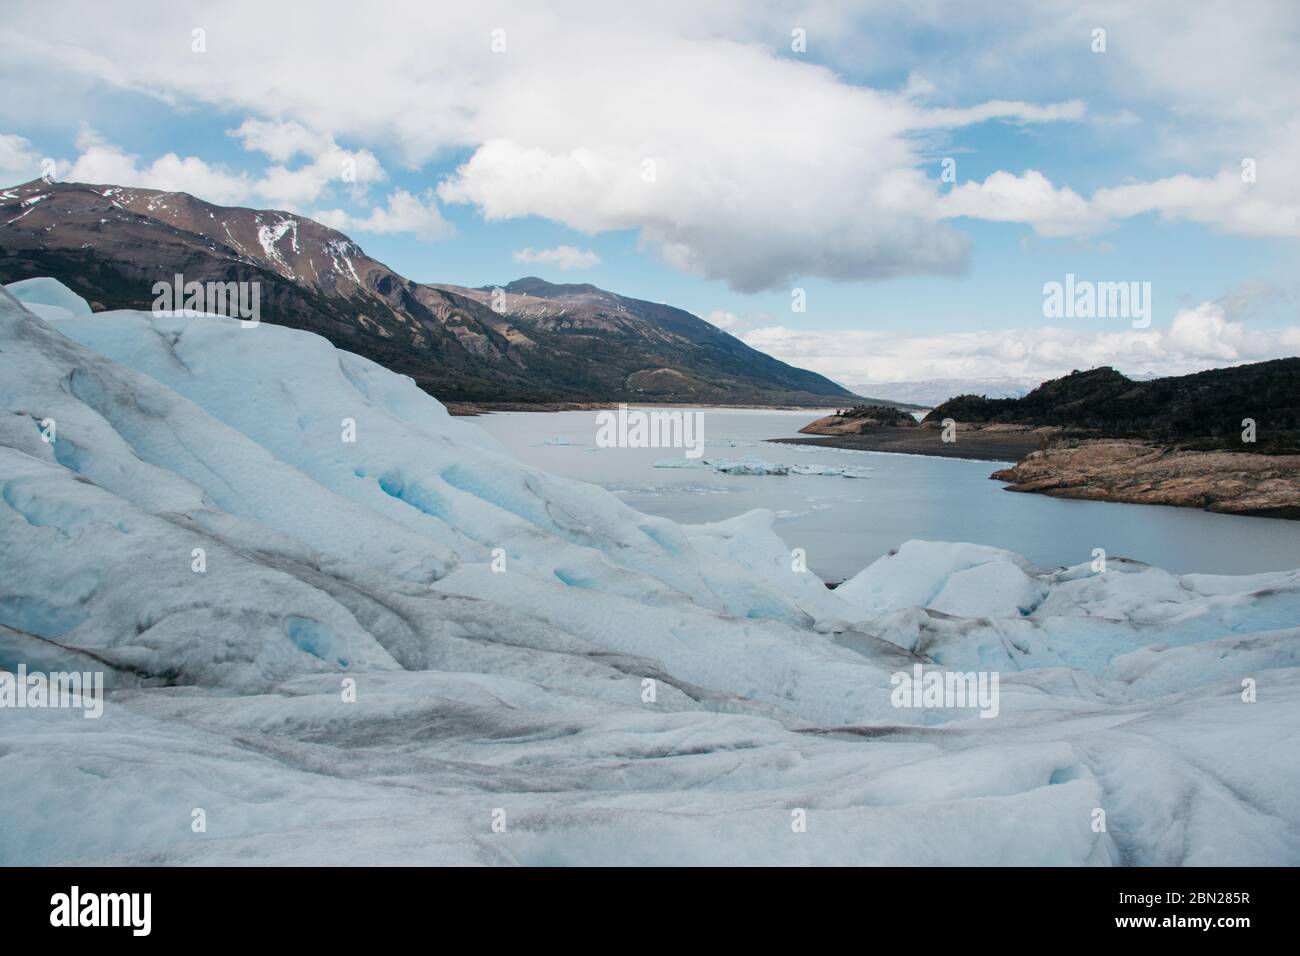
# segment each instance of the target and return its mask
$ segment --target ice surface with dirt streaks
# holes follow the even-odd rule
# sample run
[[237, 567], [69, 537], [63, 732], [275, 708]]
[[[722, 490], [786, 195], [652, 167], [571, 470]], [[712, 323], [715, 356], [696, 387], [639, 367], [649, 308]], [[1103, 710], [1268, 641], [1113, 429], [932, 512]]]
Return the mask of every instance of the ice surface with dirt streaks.
[[[403, 378], [305, 332], [222, 319], [120, 311], [89, 316], [47, 281], [26, 291], [41, 316], [0, 291], [0, 668], [106, 670], [111, 690], [102, 719], [62, 710], [0, 708], [0, 863], [635, 863], [1298, 864], [1300, 856], [1300, 763], [1293, 740], [1300, 717], [1300, 571], [1242, 577], [1177, 576], [1129, 561], [1042, 570], [1009, 551], [912, 540], [830, 592], [778, 540], [767, 511], [693, 527], [637, 513], [603, 490], [531, 469]], [[999, 717], [984, 721], [972, 709], [894, 707], [892, 676], [920, 664], [927, 672], [998, 672]]]

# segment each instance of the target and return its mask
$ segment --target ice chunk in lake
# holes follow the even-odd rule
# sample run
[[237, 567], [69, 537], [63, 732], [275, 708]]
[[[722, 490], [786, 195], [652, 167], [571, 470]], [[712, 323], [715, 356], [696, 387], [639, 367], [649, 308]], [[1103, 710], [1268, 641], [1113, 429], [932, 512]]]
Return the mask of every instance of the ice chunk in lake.
[[778, 476], [791, 475], [861, 478], [869, 477], [870, 467], [847, 467], [812, 464], [795, 464], [773, 463], [750, 456], [739, 460], [720, 458], [703, 458], [697, 459], [675, 458], [661, 459], [655, 462], [654, 468], [706, 468], [722, 474], [757, 476], [770, 475]]
[[835, 466], [816, 464], [795, 464], [790, 466], [790, 473], [797, 475], [812, 475], [855, 478], [867, 478], [872, 468], [865, 466], [858, 467], [852, 466]]
[[714, 469], [721, 473], [743, 475], [785, 475], [789, 473], [789, 466], [779, 463], [772, 463], [753, 457], [748, 457], [738, 460], [724, 460], [714, 465]]

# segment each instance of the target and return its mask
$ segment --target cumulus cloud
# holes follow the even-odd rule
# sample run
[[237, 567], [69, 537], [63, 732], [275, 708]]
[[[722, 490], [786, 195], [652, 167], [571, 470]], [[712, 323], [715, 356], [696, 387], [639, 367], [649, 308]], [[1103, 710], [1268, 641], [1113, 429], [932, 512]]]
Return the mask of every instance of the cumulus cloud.
[[[265, 168], [259, 176], [232, 172], [196, 157], [169, 153], [148, 162], [103, 139], [93, 128], [83, 127], [75, 143], [80, 153], [59, 178], [74, 182], [118, 184], [188, 193], [222, 205], [249, 204], [302, 212], [333, 184], [355, 185], [357, 196], [364, 196], [364, 185], [387, 178], [383, 168], [369, 150], [347, 150], [338, 146], [331, 136], [314, 134], [297, 123], [275, 124], [249, 120], [232, 132], [248, 148], [285, 161], [305, 154], [310, 160], [291, 170], [280, 162]], [[455, 235], [454, 228], [442, 215], [431, 189], [418, 196], [399, 188], [388, 196], [386, 203], [359, 215], [336, 208], [314, 213], [313, 217], [335, 228], [382, 234], [408, 233], [422, 240], [439, 240]], [[0, 169], [5, 181], [24, 181], [40, 174], [40, 161], [24, 137], [0, 134]]]
[[218, 204], [234, 204], [244, 201], [254, 194], [254, 180], [245, 174], [231, 173], [194, 156], [183, 157], [173, 152], [146, 163], [137, 155], [128, 153], [119, 146], [104, 141], [93, 131], [84, 128], [77, 141], [80, 153], [61, 180], [99, 184], [121, 184], [170, 191], [183, 191]]
[[1053, 327], [1037, 327], [921, 335], [859, 330], [811, 331], [771, 325], [740, 334], [744, 342], [791, 364], [817, 371], [838, 381], [894, 382], [937, 378], [1056, 377], [1073, 370], [1109, 365], [1131, 374], [1170, 375], [1300, 354], [1300, 326], [1249, 329], [1243, 321], [1230, 318], [1221, 304], [1209, 302], [1179, 311], [1167, 328], [1094, 330]]
[[0, 134], [0, 184], [11, 185], [36, 179], [44, 173], [41, 164], [42, 159], [25, 137], [13, 134]]
[[[254, 186], [255, 194], [268, 203], [298, 209], [318, 200], [331, 184], [352, 185], [360, 196], [368, 184], [382, 181], [388, 177], [374, 154], [368, 149], [350, 150], [340, 147], [331, 135], [309, 129], [298, 122], [265, 122], [250, 118], [228, 134], [241, 140], [245, 150], [261, 152], [276, 162], [264, 171]], [[298, 156], [305, 156], [307, 161], [292, 169], [284, 164]]]
[[431, 190], [418, 196], [402, 189], [398, 189], [389, 195], [385, 206], [372, 208], [368, 214], [361, 216], [352, 215], [339, 208], [314, 213], [312, 218], [341, 231], [358, 231], [380, 234], [409, 233], [422, 240], [431, 241], [446, 239], [455, 234], [454, 227], [442, 215]]
[[743, 326], [744, 321], [733, 312], [722, 310], [714, 310], [703, 316], [706, 321], [726, 331], [734, 333]]
[[1094, 230], [1102, 225], [1102, 215], [1091, 208], [1087, 201], [1068, 188], [1057, 189], [1045, 176], [1033, 169], [1019, 175], [999, 171], [989, 175], [983, 182], [969, 181], [955, 187], [936, 202], [935, 215], [946, 218], [966, 217], [994, 221], [1027, 223], [1042, 235], [1066, 235]]
[[[931, 214], [940, 219], [961, 217], [1028, 224], [1040, 235], [1052, 237], [1089, 235], [1124, 219], [1152, 212], [1169, 221], [1186, 220], [1208, 224], [1230, 233], [1255, 236], [1300, 237], [1300, 152], [1275, 152], [1268, 179], [1260, 182], [1258, 162], [1251, 156], [1242, 161], [1250, 164], [1222, 170], [1214, 176], [1177, 175], [1161, 179], [1101, 188], [1086, 199], [1067, 187], [1057, 187], [1035, 169], [1017, 175], [998, 170], [981, 182], [967, 181], [934, 201]], [[1300, 136], [1295, 137], [1294, 149], [1300, 150]]]
[[[1001, 98], [955, 107], [929, 107], [919, 100], [923, 84], [892, 91], [853, 84], [809, 58], [790, 55], [788, 15], [775, 8], [701, 10], [685, 3], [630, 13], [583, 2], [563, 11], [521, 4], [458, 8], [412, 3], [381, 21], [360, 21], [342, 0], [306, 18], [278, 5], [232, 2], [202, 11], [209, 51], [200, 71], [187, 44], [164, 39], [188, 36], [196, 15], [182, 4], [153, 5], [127, 25], [93, 5], [64, 25], [57, 43], [43, 42], [49, 14], [9, 16], [9, 37], [24, 41], [0, 45], [23, 69], [92, 75], [96, 81], [185, 102], [205, 103], [251, 116], [237, 133], [245, 145], [282, 164], [301, 154], [320, 155], [326, 135], [386, 144], [414, 167], [457, 150], [469, 156], [437, 190], [441, 202], [468, 204], [489, 220], [543, 216], [586, 233], [634, 230], [645, 248], [673, 266], [750, 292], [785, 287], [800, 275], [850, 280], [961, 273], [969, 260], [970, 239], [941, 218], [919, 214], [896, 196], [932, 197], [939, 186], [919, 171], [924, 135], [981, 122], [1075, 122], [1085, 114], [1079, 101], [1032, 102]], [[267, 176], [284, 199], [303, 203], [319, 182], [312, 167]], [[810, 30], [824, 41], [845, 21], [829, 14], [810, 14]], [[492, 30], [504, 29], [504, 51], [492, 52]], [[192, 169], [224, 187], [211, 170]]]
[[[876, 279], [918, 274], [957, 274], [966, 267], [970, 240], [944, 223], [919, 217], [901, 197], [934, 195], [937, 186], [919, 171], [913, 132], [1000, 117], [1026, 121], [1066, 119], [1078, 112], [1002, 102], [970, 110], [926, 110], [904, 96], [845, 84], [828, 71], [734, 44], [645, 44], [650, 55], [634, 68], [613, 58], [627, 55], [618, 43], [601, 46], [611, 60], [598, 71], [608, 79], [593, 84], [587, 70], [520, 80], [525, 88], [549, 88], [551, 101], [581, 104], [582, 128], [543, 122], [530, 98], [489, 103], [496, 126], [510, 133], [484, 141], [437, 191], [442, 201], [473, 204], [489, 221], [542, 216], [587, 233], [635, 228], [644, 244], [674, 268], [725, 281], [742, 293], [786, 287], [799, 275], [841, 280]], [[657, 93], [645, 110], [628, 111], [624, 104], [648, 87]], [[610, 89], [610, 77], [625, 77], [626, 90]], [[683, 73], [698, 78], [698, 85], [678, 82]], [[726, 116], [725, 133], [715, 124]]]
[[726, 310], [713, 310], [702, 316], [706, 321], [734, 335], [739, 336], [745, 331], [756, 328], [770, 326], [773, 320], [770, 314], [763, 312], [753, 312], [741, 314]]
[[536, 250], [530, 247], [512, 253], [514, 261], [521, 263], [552, 265], [562, 271], [590, 268], [602, 262], [600, 256], [593, 251], [584, 251], [570, 245], [561, 245], [553, 248]]
[[[576, 0], [562, 9], [514, 3], [472, 5], [394, 4], [385, 18], [358, 18], [348, 0], [322, 0], [307, 19], [291, 6], [236, 0], [217, 6], [141, 0], [138, 16], [123, 19], [103, 4], [83, 4], [50, 41], [48, 4], [13, 4], [0, 35], [0, 76], [14, 105], [38, 101], [73, 110], [85, 86], [130, 91], [184, 106], [196, 104], [249, 116], [235, 135], [275, 164], [252, 195], [307, 203], [337, 162], [337, 140], [382, 146], [413, 167], [452, 156], [465, 159], [437, 191], [442, 203], [466, 203], [490, 221], [542, 216], [587, 233], [631, 229], [663, 262], [748, 292], [785, 287], [800, 275], [850, 280], [961, 273], [971, 253], [962, 218], [1024, 223], [1043, 236], [1088, 235], [1132, 216], [1153, 214], [1246, 235], [1300, 236], [1300, 85], [1280, 82], [1296, 61], [1299, 18], [1294, 3], [1262, 1], [1245, 17], [1232, 7], [1155, 0], [1150, 4], [1009, 1], [993, 10], [955, 3], [917, 3], [904, 8], [813, 3], [798, 12], [816, 57], [791, 54], [789, 7], [775, 2], [700, 4], [677, 0], [629, 10]], [[932, 177], [934, 148], [958, 128], [984, 123], [1078, 123], [1132, 137], [1133, 179], [1089, 192], [1030, 168], [1006, 168], [948, 191]], [[98, 156], [99, 164], [234, 191], [242, 184], [198, 158], [170, 156], [129, 167], [120, 156]], [[919, 62], [926, 68], [895, 90], [846, 80], [862, 74], [897, 77]], [[210, 51], [198, 70], [187, 39], [201, 9]], [[1096, 24], [1105, 23], [1112, 39], [1104, 59], [1086, 50]], [[1242, 182], [1238, 162], [1246, 156], [1258, 160], [1258, 181]], [[1080, 93], [1110, 100], [1094, 114]], [[1153, 156], [1170, 166], [1151, 175]]]
[[229, 130], [228, 135], [240, 139], [246, 150], [262, 152], [276, 162], [286, 162], [301, 154], [316, 157], [335, 146], [333, 138], [328, 134], [312, 130], [295, 121], [265, 121], [249, 117], [237, 129]]
[[[148, 162], [101, 137], [95, 130], [84, 127], [77, 138], [78, 155], [61, 179], [77, 182], [118, 184], [172, 191], [184, 191], [218, 204], [251, 204], [300, 211], [320, 197], [331, 184], [367, 184], [386, 178], [382, 168], [370, 150], [351, 151], [340, 148], [328, 137], [311, 144], [315, 149], [311, 161], [293, 169], [278, 163], [267, 167], [257, 176], [227, 170], [195, 156], [182, 156], [171, 152]], [[286, 147], [265, 129], [254, 133], [247, 122], [236, 132], [249, 148], [266, 148], [283, 156]], [[292, 156], [306, 148], [305, 139], [287, 155]]]

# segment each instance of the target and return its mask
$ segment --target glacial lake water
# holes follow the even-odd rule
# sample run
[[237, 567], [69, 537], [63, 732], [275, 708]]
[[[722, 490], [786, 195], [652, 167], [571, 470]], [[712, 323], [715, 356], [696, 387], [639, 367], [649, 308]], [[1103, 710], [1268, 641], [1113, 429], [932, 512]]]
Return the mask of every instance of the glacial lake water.
[[596, 448], [596, 411], [504, 412], [471, 418], [525, 462], [555, 474], [600, 485], [640, 511], [686, 523], [718, 522], [757, 507], [777, 513], [775, 529], [789, 546], [806, 550], [809, 567], [827, 581], [843, 580], [908, 539], [973, 542], [1013, 550], [1046, 568], [1092, 560], [1093, 548], [1104, 548], [1107, 555], [1133, 558], [1176, 572], [1240, 574], [1300, 567], [1300, 522], [1212, 514], [1194, 509], [1068, 500], [1003, 491], [1004, 484], [988, 477], [1001, 463], [772, 444], [765, 439], [797, 436], [799, 428], [825, 412], [709, 408], [703, 411], [704, 458], [759, 458], [772, 463], [848, 466], [870, 469], [866, 478], [720, 474], [708, 469], [656, 469], [657, 460], [685, 457], [681, 449]]

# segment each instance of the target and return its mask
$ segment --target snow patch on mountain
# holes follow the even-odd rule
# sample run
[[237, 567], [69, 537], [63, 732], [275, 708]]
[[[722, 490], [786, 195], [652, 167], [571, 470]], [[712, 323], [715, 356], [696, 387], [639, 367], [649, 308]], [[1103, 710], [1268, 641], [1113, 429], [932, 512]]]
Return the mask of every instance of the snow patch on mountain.
[[292, 219], [281, 219], [271, 225], [259, 224], [257, 231], [258, 240], [267, 258], [278, 267], [284, 275], [296, 280], [297, 276], [284, 258], [277, 245], [286, 235], [290, 235], [290, 245], [295, 254], [299, 252], [297, 231], [298, 223]]

